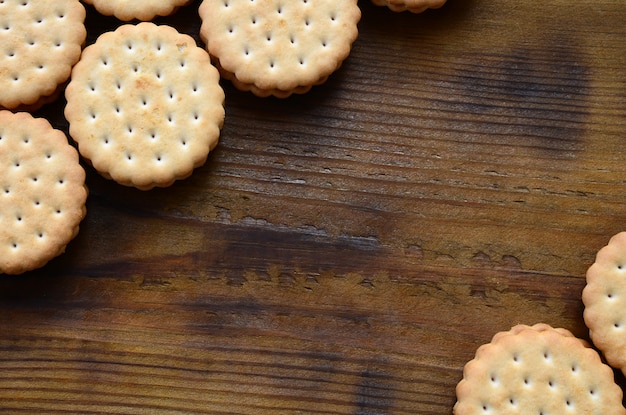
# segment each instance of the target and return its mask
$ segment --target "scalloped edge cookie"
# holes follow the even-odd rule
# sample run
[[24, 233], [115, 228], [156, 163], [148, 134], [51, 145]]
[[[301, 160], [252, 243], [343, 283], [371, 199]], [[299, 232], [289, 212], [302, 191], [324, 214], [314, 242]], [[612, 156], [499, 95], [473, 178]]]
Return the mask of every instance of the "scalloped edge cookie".
[[613, 370], [601, 360], [600, 355], [584, 341], [577, 338], [566, 329], [556, 329], [542, 323], [534, 326], [520, 325], [514, 326], [510, 331], [496, 333], [490, 342], [479, 347], [474, 358], [464, 366], [462, 379], [456, 387], [457, 401], [452, 412], [456, 415], [516, 414], [550, 415], [557, 414], [586, 414], [625, 415], [626, 411], [622, 404], [622, 389], [615, 383]]
[[56, 100], [69, 77], [73, 66], [78, 61], [87, 34], [84, 23], [86, 15], [85, 7], [77, 0], [38, 1], [34, 0], [5, 0], [0, 3], [0, 76], [0, 109], [7, 109], [15, 111], [35, 111], [45, 104]]
[[181, 7], [188, 5], [193, 0], [99, 0], [82, 0], [86, 3], [91, 5], [101, 14], [107, 16], [113, 16], [122, 21], [130, 21], [135, 19], [143, 21], [148, 21], [153, 19], [158, 16], [168, 16], [175, 13]]
[[322, 84], [340, 67], [349, 54], [358, 34], [357, 24], [362, 16], [356, 0], [300, 0], [289, 2], [277, 0], [262, 1], [258, 0], [204, 0], [199, 7], [199, 14], [202, 20], [200, 36], [223, 77], [231, 81], [238, 90], [249, 91], [260, 97], [274, 96], [283, 99], [295, 93], [300, 94], [308, 92], [313, 86]]
[[36, 118], [25, 112], [14, 113], [7, 110], [0, 110], [0, 273], [19, 274], [44, 266], [48, 262], [65, 251], [66, 246], [78, 233], [79, 225], [86, 213], [87, 189], [85, 183], [85, 171], [79, 163], [79, 155], [62, 131], [54, 129], [48, 121], [42, 118]]
[[385, 6], [395, 12], [401, 12], [408, 11], [414, 13], [421, 13], [429, 9], [437, 9], [442, 7], [446, 2], [446, 0], [372, 0], [372, 3], [378, 6]]
[[225, 95], [219, 83], [220, 77], [207, 52], [196, 45], [193, 38], [169, 26], [143, 22], [136, 25], [125, 24], [113, 31], [102, 34], [95, 43], [86, 48], [72, 72], [71, 80], [65, 92], [67, 102], [64, 113], [69, 123], [70, 136], [76, 141], [80, 153], [103, 176], [125, 186], [132, 186], [142, 190], [168, 186], [191, 175], [194, 169], [204, 164], [210, 151], [217, 145], [225, 114], [224, 105]]
[[589, 330], [590, 337], [595, 346], [603, 353], [608, 363], [626, 373], [626, 232], [620, 232], [610, 238], [609, 242], [597, 252], [595, 261], [588, 269], [586, 273], [586, 284], [582, 293], [582, 300], [585, 307], [583, 314], [584, 321]]

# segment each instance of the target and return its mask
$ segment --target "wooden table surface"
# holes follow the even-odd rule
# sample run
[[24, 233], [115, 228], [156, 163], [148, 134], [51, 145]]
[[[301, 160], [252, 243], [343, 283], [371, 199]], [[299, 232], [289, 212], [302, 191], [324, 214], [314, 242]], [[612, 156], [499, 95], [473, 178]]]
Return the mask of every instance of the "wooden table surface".
[[[342, 68], [308, 94], [287, 99], [261, 99], [223, 83], [226, 94], [226, 120], [217, 149], [191, 177], [168, 188], [143, 192], [105, 180], [87, 168], [90, 193], [82, 229], [65, 254], [39, 270], [15, 277], [0, 276], [0, 412], [10, 414], [450, 414], [455, 401], [455, 387], [477, 347], [515, 324], [549, 323], [587, 339], [581, 297], [586, 272], [599, 248], [626, 226], [626, 12], [623, 0], [555, 0], [541, 1], [451, 0], [441, 9], [420, 14], [396, 13], [361, 0], [360, 35]], [[197, 0], [171, 17], [157, 20], [198, 38]], [[88, 44], [121, 22], [102, 17], [87, 5]], [[36, 112], [67, 133], [62, 99]]]

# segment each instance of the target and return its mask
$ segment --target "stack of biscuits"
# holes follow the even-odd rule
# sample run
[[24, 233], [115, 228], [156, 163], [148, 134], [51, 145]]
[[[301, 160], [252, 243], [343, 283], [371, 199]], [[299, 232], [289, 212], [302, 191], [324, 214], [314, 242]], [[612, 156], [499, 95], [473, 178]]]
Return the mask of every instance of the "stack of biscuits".
[[[357, 24], [362, 16], [356, 0], [203, 0], [199, 8], [201, 48], [190, 35], [150, 21], [158, 16], [167, 16], [188, 5], [191, 0], [83, 0], [98, 12], [125, 21], [116, 30], [102, 34], [94, 43], [86, 47], [85, 8], [78, 0], [0, 0], [0, 274], [20, 274], [43, 266], [61, 253], [75, 236], [86, 213], [87, 187], [83, 162], [108, 179], [142, 190], [168, 186], [185, 178], [206, 162], [209, 153], [217, 146], [225, 115], [225, 95], [219, 80], [226, 79], [238, 89], [263, 97], [287, 98], [293, 94], [302, 94], [327, 80], [347, 58], [358, 35]], [[615, 382], [611, 366], [626, 372], [626, 233], [615, 235], [600, 252], [587, 274], [587, 284], [582, 297], [585, 308], [584, 319], [595, 348], [566, 329], [538, 323], [531, 326], [520, 324], [497, 334], [465, 366], [456, 390], [455, 414], [626, 414], [622, 392]], [[72, 141], [62, 132], [31, 113], [63, 94], [66, 98], [65, 115]], [[444, 6], [445, 0], [370, 0], [395, 12], [419, 12]]]

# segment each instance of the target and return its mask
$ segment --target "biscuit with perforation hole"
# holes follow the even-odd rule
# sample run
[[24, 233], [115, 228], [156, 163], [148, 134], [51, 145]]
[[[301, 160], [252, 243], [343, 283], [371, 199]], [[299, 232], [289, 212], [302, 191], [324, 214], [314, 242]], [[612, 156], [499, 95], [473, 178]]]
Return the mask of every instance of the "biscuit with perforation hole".
[[306, 93], [315, 85], [323, 84], [330, 75], [340, 67], [349, 54], [358, 34], [357, 24], [362, 16], [355, 0], [204, 0], [199, 7], [199, 13], [202, 20], [200, 36], [223, 77], [231, 81], [237, 89], [251, 92], [260, 97], [275, 96], [283, 99], [294, 93]]
[[626, 374], [626, 232], [620, 232], [610, 238], [608, 244], [600, 249], [596, 255], [595, 261], [588, 269], [586, 273], [586, 284], [582, 293], [582, 300], [585, 307], [583, 317], [593, 343], [603, 354], [610, 365], [619, 369]]
[[207, 52], [196, 44], [193, 38], [168, 26], [158, 26], [148, 21], [136, 25], [124, 24], [114, 31], [102, 34], [93, 45], [87, 47], [72, 72], [71, 79], [65, 91], [67, 102], [64, 113], [69, 123], [70, 136], [77, 142], [80, 154], [102, 175], [121, 184], [147, 190], [156, 186], [166, 187], [191, 175], [194, 169], [204, 164], [210, 151], [217, 145], [224, 118], [224, 93], [219, 83], [220, 77]]
[[474, 358], [465, 365], [462, 379], [456, 387], [457, 401], [453, 410], [454, 415], [501, 415], [505, 414], [546, 415], [585, 414], [600, 415], [625, 415], [626, 411], [622, 404], [622, 389], [615, 383], [613, 370], [601, 360], [600, 355], [583, 340], [575, 337], [570, 331], [562, 328], [556, 329], [542, 323], [534, 326], [518, 325], [508, 331], [497, 333], [490, 342], [479, 347]]
[[442, 7], [446, 2], [446, 0], [372, 0], [372, 3], [378, 6], [387, 6], [391, 10], [395, 12], [401, 12], [408, 11], [414, 13], [421, 13], [429, 9], [437, 9]]
[[13, 110], [35, 111], [43, 105], [56, 99], [61, 89], [69, 78], [72, 66], [78, 61], [86, 35], [84, 23], [86, 11], [83, 5], [77, 0], [56, 0], [52, 1], [30, 0], [0, 0], [0, 108]]
[[125, 21], [136, 20], [148, 21], [153, 19], [158, 16], [167, 16], [173, 14], [181, 7], [185, 6], [191, 2], [191, 0], [82, 0], [88, 4], [93, 5], [96, 10], [101, 14], [107, 16], [114, 16], [120, 20]]
[[63, 253], [67, 245], [78, 233], [79, 225], [86, 213], [85, 205], [87, 194], [85, 183], [85, 171], [79, 163], [79, 155], [62, 131], [53, 128], [47, 120], [22, 112], [14, 113], [7, 110], [0, 110], [0, 274], [20, 274], [43, 266], [57, 256]]

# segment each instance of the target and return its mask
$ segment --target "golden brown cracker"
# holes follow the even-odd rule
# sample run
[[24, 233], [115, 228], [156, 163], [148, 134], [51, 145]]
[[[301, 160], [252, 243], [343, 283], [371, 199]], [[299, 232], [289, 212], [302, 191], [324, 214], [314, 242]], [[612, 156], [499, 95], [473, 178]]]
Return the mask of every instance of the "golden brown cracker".
[[263, 97], [271, 95], [284, 98], [294, 93], [305, 93], [313, 86], [325, 82], [330, 74], [337, 70], [348, 56], [358, 35], [357, 24], [361, 16], [356, 0], [302, 0], [287, 2], [280, 0], [204, 0], [200, 6], [199, 13], [202, 20], [200, 35], [211, 55], [225, 78], [231, 80], [238, 89], [250, 91]]
[[51, 127], [48, 121], [23, 112], [17, 114], [3, 109], [0, 113], [0, 273], [17, 274], [40, 267], [63, 252], [66, 246], [77, 234], [79, 225], [85, 214], [85, 205], [87, 194], [84, 169], [80, 166], [78, 153], [69, 143], [64, 133]]
[[219, 73], [211, 63], [208, 53], [197, 45], [192, 38], [168, 26], [158, 26], [146, 21], [136, 25], [126, 24], [111, 32], [101, 35], [94, 44], [86, 48], [80, 60], [73, 70], [71, 80], [66, 89], [67, 104], [65, 110], [71, 136], [77, 143], [81, 155], [88, 160], [99, 173], [121, 184], [147, 190], [156, 186], [164, 187], [190, 175], [195, 168], [204, 164], [210, 151], [217, 145], [224, 118], [224, 93], [219, 83]]

